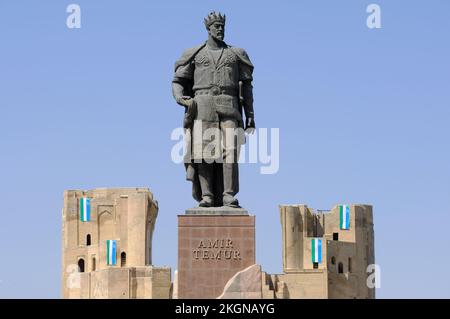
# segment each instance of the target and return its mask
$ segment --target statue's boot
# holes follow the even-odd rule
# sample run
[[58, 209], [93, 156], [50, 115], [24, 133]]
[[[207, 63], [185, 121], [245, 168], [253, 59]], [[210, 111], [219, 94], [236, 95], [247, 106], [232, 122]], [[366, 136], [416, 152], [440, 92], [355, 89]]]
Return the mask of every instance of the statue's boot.
[[214, 169], [212, 164], [204, 163], [198, 163], [198, 171], [200, 184], [202, 195], [202, 199], [199, 204], [200, 207], [213, 207], [214, 205], [213, 184], [213, 179]]
[[228, 207], [239, 208], [239, 204], [238, 200], [234, 196], [239, 192], [238, 169], [238, 163], [223, 163], [223, 178], [224, 184], [223, 201], [223, 205]]
[[224, 195], [223, 198], [223, 206], [224, 206], [235, 208], [240, 208], [238, 200], [233, 196], [229, 195]]
[[199, 203], [199, 207], [212, 207], [214, 204], [213, 198], [210, 196], [204, 196], [200, 202]]

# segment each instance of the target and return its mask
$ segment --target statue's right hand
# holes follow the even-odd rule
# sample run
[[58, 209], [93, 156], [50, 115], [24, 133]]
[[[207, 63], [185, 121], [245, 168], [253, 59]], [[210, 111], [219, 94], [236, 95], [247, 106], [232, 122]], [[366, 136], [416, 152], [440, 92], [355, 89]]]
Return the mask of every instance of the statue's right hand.
[[190, 106], [189, 105], [189, 100], [192, 98], [189, 96], [180, 96], [176, 98], [176, 102], [180, 105], [186, 107]]

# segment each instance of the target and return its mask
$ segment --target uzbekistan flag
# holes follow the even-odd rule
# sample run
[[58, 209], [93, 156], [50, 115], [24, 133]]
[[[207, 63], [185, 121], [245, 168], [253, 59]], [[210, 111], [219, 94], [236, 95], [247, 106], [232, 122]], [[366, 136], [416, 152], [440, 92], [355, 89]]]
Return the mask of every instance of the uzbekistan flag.
[[311, 248], [312, 254], [312, 262], [315, 263], [321, 263], [322, 261], [322, 239], [320, 238], [313, 238], [311, 242], [312, 244], [312, 250]]
[[116, 240], [107, 240], [106, 245], [107, 243], [107, 265], [116, 265]]
[[85, 222], [90, 221], [90, 200], [91, 199], [83, 197], [85, 198], [80, 198], [79, 206], [80, 216], [80, 221]]
[[341, 205], [339, 206], [340, 218], [340, 229], [347, 230], [349, 229], [350, 223], [350, 209], [348, 205]]

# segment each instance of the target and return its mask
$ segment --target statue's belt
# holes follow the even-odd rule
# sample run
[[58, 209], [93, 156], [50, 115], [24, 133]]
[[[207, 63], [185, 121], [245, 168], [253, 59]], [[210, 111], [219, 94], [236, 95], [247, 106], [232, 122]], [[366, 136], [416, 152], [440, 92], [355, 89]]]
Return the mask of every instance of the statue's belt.
[[221, 88], [217, 86], [214, 86], [208, 89], [200, 89], [195, 91], [195, 95], [214, 95], [212, 96], [219, 95], [226, 95], [237, 96], [238, 92], [238, 90], [237, 89], [225, 88]]

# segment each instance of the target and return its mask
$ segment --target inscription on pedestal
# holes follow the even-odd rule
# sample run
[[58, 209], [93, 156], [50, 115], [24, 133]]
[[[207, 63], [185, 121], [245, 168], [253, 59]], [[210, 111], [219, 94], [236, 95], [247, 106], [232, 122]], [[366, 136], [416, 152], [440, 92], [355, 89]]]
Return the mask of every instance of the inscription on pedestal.
[[197, 249], [193, 250], [193, 259], [202, 259], [221, 260], [223, 259], [228, 260], [232, 259], [237, 260], [241, 260], [240, 251], [233, 247], [233, 241], [230, 239], [209, 239], [205, 240], [200, 240], [200, 242]]

